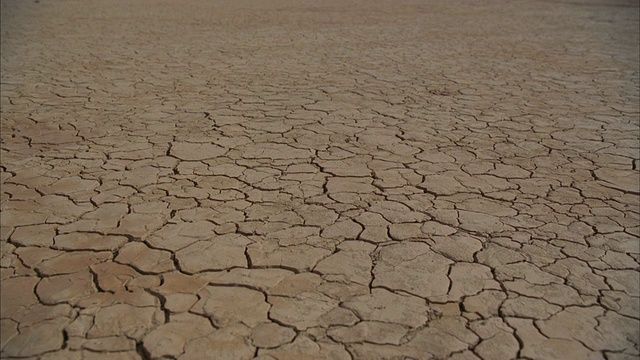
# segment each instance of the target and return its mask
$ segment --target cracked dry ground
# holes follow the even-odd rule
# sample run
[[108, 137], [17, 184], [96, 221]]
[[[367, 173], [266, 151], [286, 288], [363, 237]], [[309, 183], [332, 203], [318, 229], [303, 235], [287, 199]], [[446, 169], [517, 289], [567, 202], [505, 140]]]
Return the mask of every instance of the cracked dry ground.
[[28, 1], [2, 0], [2, 131], [1, 354], [2, 358], [63, 359], [497, 359], [637, 359], [639, 352], [639, 144], [638, 3], [592, 1], [558, 2], [332, 1]]

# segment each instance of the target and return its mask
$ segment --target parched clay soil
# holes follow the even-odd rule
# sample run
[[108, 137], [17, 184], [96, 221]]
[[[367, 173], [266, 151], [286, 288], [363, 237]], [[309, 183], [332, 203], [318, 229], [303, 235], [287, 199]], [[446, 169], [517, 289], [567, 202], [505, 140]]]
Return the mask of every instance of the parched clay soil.
[[639, 358], [640, 276], [640, 66], [638, 1], [604, 0], [542, 1], [201, 0], [1, 0], [1, 161], [0, 356], [4, 359], [515, 359], [588, 359], [629, 360]]

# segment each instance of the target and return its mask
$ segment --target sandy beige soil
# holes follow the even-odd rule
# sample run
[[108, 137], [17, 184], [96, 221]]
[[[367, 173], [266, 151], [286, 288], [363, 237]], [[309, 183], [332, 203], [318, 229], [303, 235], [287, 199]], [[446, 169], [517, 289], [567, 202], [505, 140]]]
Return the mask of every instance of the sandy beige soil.
[[8, 359], [496, 359], [638, 359], [639, 353], [640, 271], [640, 187], [639, 10], [637, 1], [337, 1], [192, 1], [1, 0], [1, 163], [0, 357]]

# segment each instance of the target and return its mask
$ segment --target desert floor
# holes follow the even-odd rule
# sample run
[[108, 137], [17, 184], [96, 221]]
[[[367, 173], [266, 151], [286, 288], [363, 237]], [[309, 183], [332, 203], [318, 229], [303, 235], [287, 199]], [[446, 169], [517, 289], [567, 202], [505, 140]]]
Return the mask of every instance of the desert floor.
[[40, 359], [500, 359], [638, 359], [640, 343], [640, 124], [639, 5], [637, 1], [576, 0], [572, 1], [266, 0], [167, 1], [1, 0], [1, 41], [1, 357]]

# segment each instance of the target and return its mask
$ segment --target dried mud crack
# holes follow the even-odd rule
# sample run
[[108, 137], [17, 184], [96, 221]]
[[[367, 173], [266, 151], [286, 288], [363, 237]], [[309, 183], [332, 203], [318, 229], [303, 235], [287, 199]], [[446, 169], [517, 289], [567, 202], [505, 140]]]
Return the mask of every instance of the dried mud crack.
[[625, 0], [454, 2], [436, 1], [185, 1], [9, 0], [1, 2], [0, 245], [0, 356], [4, 359], [583, 359], [630, 360], [640, 357], [640, 138], [639, 3]]

